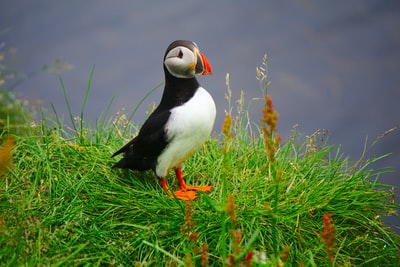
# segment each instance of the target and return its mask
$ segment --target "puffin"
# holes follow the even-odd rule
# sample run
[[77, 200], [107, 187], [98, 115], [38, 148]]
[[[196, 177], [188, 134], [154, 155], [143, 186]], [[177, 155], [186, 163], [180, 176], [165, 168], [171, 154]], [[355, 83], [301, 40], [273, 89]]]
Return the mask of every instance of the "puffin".
[[[200, 50], [195, 42], [184, 40], [175, 40], [167, 47], [163, 61], [163, 66], [165, 78], [165, 85], [161, 100], [156, 108], [142, 125], [136, 137], [135, 137], [112, 155], [112, 157], [123, 153], [123, 158], [111, 168], [115, 169], [120, 168], [140, 171], [153, 170], [158, 179], [160, 184], [169, 196], [184, 200], [194, 200], [197, 196], [196, 191], [208, 192], [212, 190], [212, 186], [192, 186], [186, 185], [183, 175], [184, 162], [198, 150], [207, 140], [213, 128], [216, 115], [216, 105], [211, 95], [199, 83], [195, 75], [212, 75], [212, 68], [208, 60]], [[174, 170], [180, 189], [172, 193], [169, 188], [166, 180], [169, 170]]]

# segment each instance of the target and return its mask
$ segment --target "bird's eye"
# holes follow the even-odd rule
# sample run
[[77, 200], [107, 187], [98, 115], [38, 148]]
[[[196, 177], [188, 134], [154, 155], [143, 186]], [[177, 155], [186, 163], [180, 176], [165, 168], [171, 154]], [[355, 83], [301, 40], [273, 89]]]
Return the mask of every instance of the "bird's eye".
[[180, 49], [178, 54], [178, 58], [182, 58], [183, 57], [183, 53], [181, 49]]

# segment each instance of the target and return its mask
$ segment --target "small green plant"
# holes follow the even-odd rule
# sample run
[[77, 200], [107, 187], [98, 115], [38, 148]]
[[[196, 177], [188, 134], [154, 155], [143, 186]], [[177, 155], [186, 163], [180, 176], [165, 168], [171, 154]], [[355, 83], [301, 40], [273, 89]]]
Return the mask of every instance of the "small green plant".
[[25, 128], [27, 123], [31, 118], [28, 111], [29, 107], [27, 101], [24, 101], [19, 98], [12, 92], [6, 89], [7, 82], [14, 79], [20, 75], [18, 72], [12, 69], [6, 64], [4, 62], [5, 58], [9, 55], [15, 53], [15, 49], [9, 49], [6, 51], [0, 51], [0, 133], [8, 132], [11, 133], [19, 133]]
[[[5, 62], [7, 57], [12, 57], [16, 52], [15, 48], [6, 49], [6, 46], [3, 42], [0, 46], [0, 133], [25, 134], [26, 129], [35, 117], [36, 113], [36, 107], [33, 106], [32, 101], [29, 101], [25, 98], [15, 93], [14, 90], [19, 84], [40, 72], [46, 72], [60, 75], [63, 71], [71, 69], [73, 66], [59, 59], [57, 59], [50, 63], [43, 66], [39, 69], [29, 74], [22, 73], [12, 68], [9, 64]], [[2, 31], [0, 35], [4, 34], [7, 31]]]
[[16, 134], [20, 134], [24, 133], [32, 117], [30, 112], [31, 108], [27, 101], [21, 99], [16, 96], [13, 92], [6, 91], [0, 89], [0, 132], [6, 132]]

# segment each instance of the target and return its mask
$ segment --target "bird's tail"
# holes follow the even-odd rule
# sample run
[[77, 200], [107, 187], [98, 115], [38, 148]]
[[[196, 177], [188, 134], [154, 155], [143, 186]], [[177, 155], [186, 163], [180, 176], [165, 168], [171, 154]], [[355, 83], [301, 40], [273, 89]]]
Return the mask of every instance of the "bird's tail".
[[127, 162], [125, 158], [122, 158], [121, 160], [112, 166], [112, 169], [125, 168], [129, 168]]

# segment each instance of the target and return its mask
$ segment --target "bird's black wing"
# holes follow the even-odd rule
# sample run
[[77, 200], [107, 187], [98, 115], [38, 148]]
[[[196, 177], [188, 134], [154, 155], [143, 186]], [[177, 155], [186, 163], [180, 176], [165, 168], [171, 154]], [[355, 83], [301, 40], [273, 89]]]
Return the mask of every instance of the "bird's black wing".
[[168, 110], [161, 111], [156, 109], [145, 122], [141, 128], [138, 135], [111, 156], [113, 157], [121, 153], [124, 153], [124, 157], [112, 167], [115, 168], [126, 168], [140, 170], [154, 169], [158, 157], [167, 144], [167, 139], [165, 131], [165, 126], [170, 116], [170, 111]]

